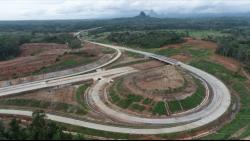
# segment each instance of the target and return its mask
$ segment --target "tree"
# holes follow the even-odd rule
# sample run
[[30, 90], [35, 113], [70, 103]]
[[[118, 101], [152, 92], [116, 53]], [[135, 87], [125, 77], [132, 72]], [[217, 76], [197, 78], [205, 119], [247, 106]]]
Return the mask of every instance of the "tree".
[[7, 138], [6, 137], [6, 133], [5, 128], [1, 120], [0, 123], [0, 140], [6, 140]]
[[21, 130], [23, 130], [20, 126], [21, 121], [16, 119], [15, 117], [10, 123], [9, 125], [10, 127], [8, 134], [8, 137], [11, 139], [15, 139], [16, 141], [16, 139], [20, 140], [25, 139], [24, 135], [25, 136], [23, 131]]

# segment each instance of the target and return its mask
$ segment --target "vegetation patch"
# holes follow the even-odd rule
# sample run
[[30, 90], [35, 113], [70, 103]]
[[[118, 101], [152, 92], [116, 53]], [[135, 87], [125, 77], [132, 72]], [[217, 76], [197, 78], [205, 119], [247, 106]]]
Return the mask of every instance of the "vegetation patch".
[[25, 124], [22, 123], [21, 120], [15, 118], [11, 120], [8, 124], [4, 124], [1, 120], [0, 125], [1, 130], [0, 131], [1, 139], [4, 140], [79, 140], [86, 139], [81, 135], [72, 135], [63, 131], [67, 128], [63, 128], [54, 122], [49, 120], [46, 120], [46, 116], [44, 112], [42, 111], [34, 111], [32, 115], [32, 119], [31, 123]]
[[175, 32], [165, 31], [147, 31], [143, 32], [111, 32], [111, 34], [106, 38], [110, 41], [120, 44], [125, 45], [138, 47], [143, 48], [158, 48], [164, 46], [162, 45], [177, 43], [183, 42], [182, 35], [179, 34]]
[[78, 106], [64, 103], [54, 102], [43, 101], [31, 99], [3, 99], [1, 100], [0, 101], [0, 105], [5, 106], [15, 106], [24, 107], [37, 108], [53, 110], [59, 111], [67, 113], [71, 113], [84, 115], [87, 113], [83, 109]]
[[49, 65], [48, 67], [44, 67], [37, 71], [33, 72], [33, 75], [41, 74], [46, 73], [58, 71], [62, 70], [76, 67], [81, 65], [85, 65], [90, 63], [96, 60], [96, 57], [91, 57], [87, 56], [84, 54], [75, 53], [73, 54], [66, 54], [63, 56], [58, 57], [55, 64]]
[[172, 113], [176, 113], [182, 111], [181, 105], [180, 105], [179, 101], [170, 101], [172, 102], [168, 102], [169, 109]]
[[131, 107], [131, 109], [136, 110], [141, 112], [145, 110], [145, 107], [141, 105], [134, 103], [136, 104], [132, 104]]
[[78, 88], [76, 92], [76, 97], [75, 95], [76, 99], [76, 100], [80, 106], [79, 106], [83, 111], [87, 111], [87, 106], [84, 100], [84, 96], [85, 92], [89, 86], [89, 84], [86, 84], [82, 85]]
[[[217, 139], [215, 140], [224, 139], [230, 139], [231, 135], [240, 130], [241, 128], [246, 126], [250, 121], [249, 114], [250, 116], [250, 94], [249, 96], [250, 91], [247, 88], [244, 82], [245, 78], [228, 70], [222, 66], [221, 65], [206, 61], [201, 61], [197, 62], [190, 63], [194, 66], [201, 69], [206, 71], [209, 73], [213, 74], [222, 80], [235, 91], [237, 92], [240, 97], [241, 107], [240, 111], [239, 112], [236, 116], [233, 121], [227, 124], [222, 128], [215, 133], [204, 138], [202, 139]], [[249, 135], [247, 130], [244, 134], [244, 136], [250, 136], [250, 133]]]
[[194, 108], [200, 104], [201, 104], [201, 103], [205, 97], [205, 87], [196, 79], [195, 78], [196, 83], [198, 86], [197, 90], [196, 91], [192, 96], [188, 97], [185, 99], [180, 101], [181, 104], [184, 109], [186, 110]]
[[159, 102], [154, 106], [153, 110], [153, 114], [156, 115], [166, 115], [167, 114], [166, 105], [165, 107], [165, 102], [161, 101]]
[[143, 104], [145, 105], [149, 105], [152, 104], [153, 100], [149, 98], [147, 98], [143, 100]]

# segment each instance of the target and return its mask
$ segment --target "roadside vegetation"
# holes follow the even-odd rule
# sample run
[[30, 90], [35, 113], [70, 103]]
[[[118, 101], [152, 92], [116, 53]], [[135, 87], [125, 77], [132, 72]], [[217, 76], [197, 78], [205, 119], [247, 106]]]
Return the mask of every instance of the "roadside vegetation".
[[75, 98], [78, 103], [80, 106], [79, 106], [83, 111], [87, 112], [88, 110], [87, 106], [84, 100], [84, 95], [87, 89], [90, 85], [91, 84], [84, 84], [80, 86], [79, 87], [76, 92]]
[[68, 103], [54, 102], [44, 101], [32, 99], [1, 99], [0, 101], [0, 105], [3, 106], [20, 107], [27, 108], [44, 109], [61, 112], [75, 114], [85, 115], [87, 113], [83, 109], [76, 105], [66, 104]]
[[[230, 71], [218, 64], [212, 62], [206, 61], [195, 61], [190, 64], [194, 66], [210, 73], [213, 74], [223, 81], [229, 87], [239, 95], [240, 99], [241, 107], [239, 112], [233, 120], [215, 133], [204, 138], [205, 139], [217, 139], [215, 140], [224, 139], [232, 139], [229, 137], [244, 127], [249, 126], [250, 121], [249, 117], [250, 113], [250, 108], [249, 110], [250, 104], [250, 96], [249, 94], [250, 92], [245, 83], [246, 79], [245, 78]], [[250, 136], [249, 128], [248, 128], [238, 137], [241, 138], [249, 136]]]
[[32, 119], [31, 123], [22, 123], [21, 120], [15, 118], [6, 124], [7, 123], [0, 122], [0, 139], [3, 140], [78, 140], [85, 139], [84, 136], [80, 135], [73, 135], [64, 132], [65, 128], [63, 128], [55, 123], [56, 122], [49, 121], [45, 119], [46, 117], [45, 113], [42, 111], [35, 111], [32, 115]]
[[88, 64], [97, 60], [97, 57], [95, 56], [90, 56], [84, 53], [67, 53], [69, 54], [65, 54], [61, 56], [60, 56], [57, 58], [55, 63], [46, 67], [44, 67], [39, 70], [32, 73], [33, 75], [42, 74], [46, 73], [59, 71], [76, 67]]

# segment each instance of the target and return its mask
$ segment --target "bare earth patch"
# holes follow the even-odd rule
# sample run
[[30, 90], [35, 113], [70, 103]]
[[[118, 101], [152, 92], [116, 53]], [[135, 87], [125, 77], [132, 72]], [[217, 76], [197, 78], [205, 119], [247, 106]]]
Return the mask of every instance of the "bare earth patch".
[[171, 56], [171, 58], [175, 59], [182, 62], [188, 62], [192, 60], [192, 57], [189, 55], [182, 54], [178, 54], [178, 55]]
[[210, 41], [206, 41], [198, 39], [189, 38], [185, 38], [185, 42], [183, 43], [174, 44], [170, 45], [163, 46], [162, 48], [177, 48], [175, 49], [182, 48], [184, 46], [191, 45], [189, 46], [196, 47], [206, 49], [210, 49], [214, 50], [219, 46], [215, 43]]
[[135, 82], [139, 88], [140, 87], [142, 89], [149, 90], [153, 90], [157, 89], [160, 90], [165, 90], [178, 88], [184, 85], [184, 79], [174, 66], [167, 65], [154, 71], [148, 71], [143, 73], [143, 75], [138, 75]]
[[189, 45], [200, 48], [207, 49], [215, 50], [218, 46], [216, 43], [209, 41], [199, 40], [201, 39], [186, 38], [186, 42], [182, 44], [185, 45]]
[[24, 44], [21, 48], [22, 51], [21, 56], [15, 59], [7, 61], [0, 62], [0, 79], [9, 79], [12, 77], [22, 76], [22, 75], [33, 72], [56, 62], [57, 57], [63, 54], [67, 50], [68, 46], [66, 45], [61, 44], [41, 43], [34, 43], [36, 44], [30, 43], [32, 44]]
[[[183, 43], [171, 45], [164, 46], [163, 48], [181, 48], [184, 46], [191, 46], [192, 48], [199, 49], [208, 49], [213, 51], [214, 52], [218, 46], [216, 43], [210, 41], [206, 41], [198, 39], [189, 38], [185, 38], [186, 41]], [[225, 56], [218, 55], [214, 53], [215, 54], [212, 54], [210, 58], [210, 60], [214, 61], [222, 65], [228, 69], [235, 72], [239, 70], [241, 63], [234, 59], [227, 57], [223, 57]], [[171, 58], [184, 62], [188, 62], [193, 59], [192, 58], [190, 55], [186, 54], [178, 54], [171, 57]]]
[[[161, 73], [157, 73], [158, 70], [158, 72], [164, 69], [165, 65], [164, 67], [160, 67], [151, 69], [141, 72], [127, 76], [124, 80], [122, 86], [129, 91], [134, 94], [139, 95], [153, 99], [157, 101], [163, 101], [161, 100], [172, 101], [178, 99], [178, 100], [185, 99], [185, 98], [190, 96], [194, 93], [197, 88], [197, 87], [192, 77], [184, 72], [178, 72], [182, 70], [175, 71], [168, 73], [162, 75]], [[185, 79], [186, 82], [184, 82], [184, 77]], [[170, 66], [168, 67], [172, 67], [174, 66]], [[140, 79], [137, 78], [140, 77]]]
[[37, 54], [47, 54], [48, 52], [52, 52], [57, 53], [61, 52], [61, 51], [69, 49], [69, 47], [65, 44], [48, 43], [26, 43], [21, 46], [21, 55], [19, 55], [23, 57], [26, 56], [33, 56]]
[[77, 103], [75, 99], [75, 95], [76, 87], [72, 86], [69, 86], [65, 87], [57, 89], [52, 89], [40, 90], [32, 92], [31, 92], [24, 94], [12, 97], [10, 98], [17, 99], [33, 99], [37, 100], [53, 102], [57, 102], [71, 104], [76, 105]]
[[214, 61], [215, 61], [220, 64], [227, 68], [228, 69], [235, 72], [239, 70], [240, 66], [240, 62], [239, 62], [234, 59], [218, 55], [214, 55], [209, 58]]
[[148, 61], [147, 62], [133, 65], [131, 66], [139, 70], [145, 70], [158, 67], [162, 66], [166, 65], [165, 64], [159, 61], [154, 60]]

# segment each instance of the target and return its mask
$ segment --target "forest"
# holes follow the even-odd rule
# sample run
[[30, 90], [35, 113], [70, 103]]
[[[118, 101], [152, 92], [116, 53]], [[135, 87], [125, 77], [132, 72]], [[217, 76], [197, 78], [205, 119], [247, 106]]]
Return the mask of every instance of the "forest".
[[225, 56], [232, 57], [248, 65], [250, 65], [250, 28], [235, 28], [225, 31], [228, 33], [230, 33], [230, 36], [225, 37], [218, 39], [218, 42], [219, 46], [216, 51], [217, 53]]
[[147, 31], [145, 32], [113, 32], [106, 38], [109, 40], [116, 43], [130, 46], [134, 46], [144, 48], [157, 48], [161, 47], [165, 45], [183, 42], [185, 40], [181, 37], [185, 36], [183, 34], [179, 34], [175, 32], [171, 31]]
[[[0, 21], [0, 60], [5, 60], [10, 59], [18, 55], [20, 51], [19, 47], [22, 43], [37, 42], [45, 42], [68, 43], [71, 48], [77, 48], [81, 47], [81, 43], [71, 35], [68, 33], [91, 28], [102, 27], [96, 30], [89, 31], [89, 34], [94, 35], [100, 33], [111, 32], [108, 39], [115, 42], [129, 45], [134, 44], [140, 47], [150, 48], [155, 47], [159, 47], [165, 44], [177, 43], [182, 41], [182, 34], [175, 32], [154, 32], [154, 30], [192, 30], [203, 31], [214, 30], [229, 34], [229, 36], [219, 38], [210, 36], [208, 39], [219, 43], [219, 47], [216, 52], [223, 55], [235, 58], [246, 63], [249, 63], [249, 37], [250, 17], [214, 17], [206, 18], [208, 17], [198, 18], [157, 18], [146, 16], [134, 16], [136, 17], [110, 19], [88, 20], [65, 20], [31, 21]], [[20, 33], [25, 33], [25, 35], [17, 35]], [[135, 31], [142, 31], [140, 32], [133, 32]]]
[[101, 27], [103, 28], [92, 32], [115, 31], [121, 31], [132, 30], [130, 31], [139, 30], [145, 30], [168, 29], [197, 29], [201, 30], [212, 29], [225, 29], [242, 26], [241, 27], [250, 25], [250, 18], [248, 17], [203, 17], [197, 18], [199, 17], [193, 18], [157, 18], [146, 16], [145, 17], [135, 16], [136, 17], [124, 18], [107, 19], [77, 20], [55, 20], [33, 21], [0, 21], [0, 32], [10, 32], [19, 31], [32, 32], [47, 33], [70, 32], [92, 28], [97, 27]]

